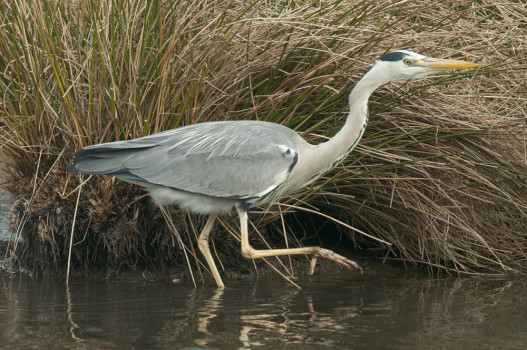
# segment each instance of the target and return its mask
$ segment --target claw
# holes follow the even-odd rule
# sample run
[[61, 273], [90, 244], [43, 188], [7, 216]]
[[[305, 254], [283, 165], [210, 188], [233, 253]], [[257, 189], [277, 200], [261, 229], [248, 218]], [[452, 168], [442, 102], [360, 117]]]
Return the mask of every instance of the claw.
[[314, 273], [315, 268], [317, 260], [317, 256], [314, 255], [312, 258], [310, 265], [310, 270], [309, 274], [312, 276]]

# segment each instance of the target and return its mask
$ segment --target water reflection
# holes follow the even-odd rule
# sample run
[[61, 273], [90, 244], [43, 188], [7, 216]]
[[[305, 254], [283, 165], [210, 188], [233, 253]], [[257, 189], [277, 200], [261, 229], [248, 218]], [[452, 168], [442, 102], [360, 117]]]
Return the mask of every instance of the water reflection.
[[76, 336], [74, 331], [80, 327], [74, 322], [73, 318], [73, 304], [70, 289], [69, 291], [69, 287], [66, 283], [67, 308], [67, 318], [71, 325], [70, 332], [72, 339], [77, 343], [82, 343], [82, 339]]
[[[8, 241], [13, 238], [8, 228], [9, 224], [9, 218], [14, 200], [10, 193], [0, 188], [0, 241]], [[4, 175], [2, 171], [0, 169], [0, 175]]]
[[198, 333], [202, 335], [202, 337], [197, 337], [194, 342], [198, 345], [205, 347], [207, 347], [209, 343], [213, 341], [215, 338], [214, 334], [209, 330], [209, 326], [211, 319], [217, 317], [219, 312], [223, 309], [223, 301], [222, 297], [224, 293], [224, 290], [216, 290], [213, 295], [210, 299], [204, 301], [203, 307], [199, 308], [197, 313], [198, 315], [198, 324], [197, 329]]
[[371, 349], [376, 348], [410, 349], [493, 348], [524, 349], [527, 341], [527, 286], [525, 281], [509, 281], [470, 279], [431, 279], [415, 277], [371, 275], [361, 277], [345, 275], [319, 276], [317, 281], [301, 281], [302, 290], [298, 290], [281, 280], [245, 281], [229, 281], [230, 288], [220, 291], [204, 287], [196, 289], [190, 284], [173, 284], [169, 282], [133, 282], [73, 279], [67, 288], [62, 278], [31, 278], [25, 275], [10, 276], [0, 273], [0, 343], [7, 347], [26, 348], [154, 348], [220, 349], [309, 348]]

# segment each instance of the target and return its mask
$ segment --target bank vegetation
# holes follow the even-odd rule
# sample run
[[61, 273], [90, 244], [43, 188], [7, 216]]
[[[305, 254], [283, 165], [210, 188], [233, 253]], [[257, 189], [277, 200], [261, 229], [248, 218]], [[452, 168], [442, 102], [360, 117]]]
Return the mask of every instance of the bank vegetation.
[[[376, 91], [370, 102], [370, 124], [360, 144], [340, 166], [310, 186], [269, 208], [254, 208], [252, 234], [256, 247], [283, 246], [286, 233], [290, 247], [319, 239], [329, 248], [388, 261], [402, 261], [443, 271], [466, 274], [482, 273], [499, 275], [524, 272], [527, 256], [527, 71], [526, 6], [520, 2], [476, 1], [292, 1], [288, 2], [223, 0], [197, 2], [140, 0], [58, 1], [0, 0], [0, 139], [4, 186], [16, 199], [10, 220], [14, 236], [23, 238], [24, 248], [14, 259], [23, 258], [33, 270], [72, 268], [77, 271], [136, 271], [164, 269], [208, 276], [194, 241], [204, 219], [172, 208], [158, 209], [140, 188], [106, 177], [86, 177], [66, 171], [74, 151], [90, 144], [134, 138], [177, 127], [206, 121], [250, 119], [271, 121], [289, 126], [315, 144], [335, 134], [343, 123], [339, 110], [353, 85], [376, 59], [392, 49], [410, 49], [433, 57], [463, 59], [484, 65], [476, 71], [460, 72], [426, 80], [390, 84]], [[213, 234], [213, 253], [226, 273], [254, 271], [252, 263], [244, 260], [239, 252], [237, 219], [225, 214]], [[268, 261], [284, 272], [290, 264], [283, 258], [283, 265]], [[13, 238], [7, 253], [13, 252], [18, 242]]]

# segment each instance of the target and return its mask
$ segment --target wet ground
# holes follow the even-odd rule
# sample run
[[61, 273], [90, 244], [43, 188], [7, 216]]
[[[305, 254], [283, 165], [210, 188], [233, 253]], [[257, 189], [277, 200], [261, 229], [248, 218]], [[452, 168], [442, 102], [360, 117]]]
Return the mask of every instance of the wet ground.
[[228, 287], [223, 291], [216, 290], [212, 285], [194, 287], [190, 282], [154, 281], [131, 281], [78, 278], [71, 279], [68, 288], [63, 277], [33, 278], [26, 274], [11, 275], [0, 271], [0, 343], [7, 348], [98, 348], [237, 349], [455, 349], [525, 349], [527, 344], [527, 281], [471, 278], [434, 278], [380, 265], [362, 275], [345, 273], [321, 274], [312, 279], [300, 279], [301, 291], [272, 273], [259, 281], [253, 278], [225, 281]]

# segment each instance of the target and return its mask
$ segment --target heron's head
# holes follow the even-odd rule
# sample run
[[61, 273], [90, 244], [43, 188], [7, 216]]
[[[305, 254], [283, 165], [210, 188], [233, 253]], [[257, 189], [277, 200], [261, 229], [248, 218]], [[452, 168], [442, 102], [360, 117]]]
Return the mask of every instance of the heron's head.
[[465, 61], [444, 59], [435, 59], [424, 56], [411, 51], [403, 50], [398, 50], [385, 55], [378, 60], [372, 68], [376, 73], [380, 75], [385, 82], [424, 77], [438, 72], [452, 70], [478, 67], [481, 65]]

